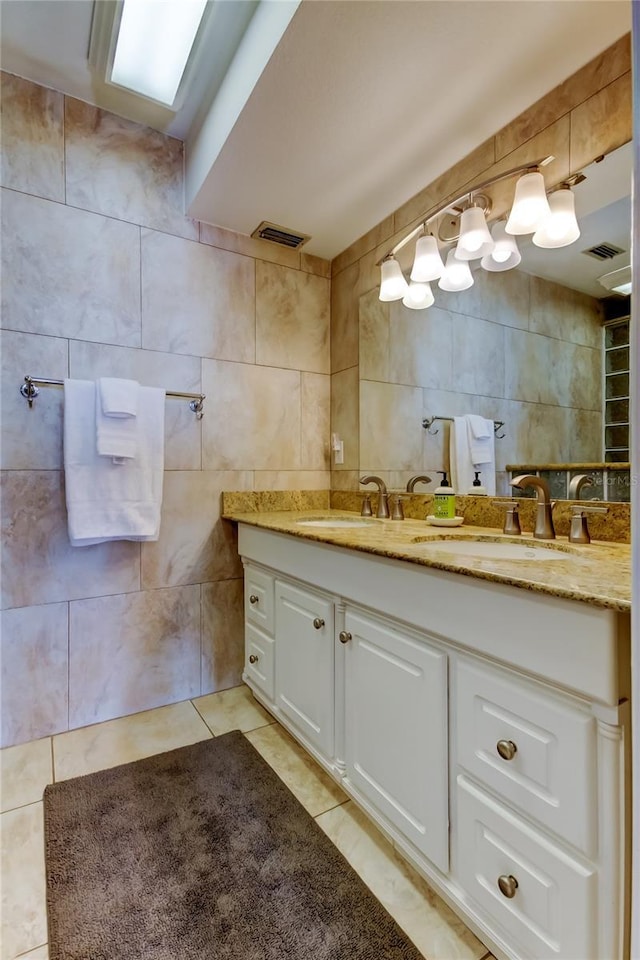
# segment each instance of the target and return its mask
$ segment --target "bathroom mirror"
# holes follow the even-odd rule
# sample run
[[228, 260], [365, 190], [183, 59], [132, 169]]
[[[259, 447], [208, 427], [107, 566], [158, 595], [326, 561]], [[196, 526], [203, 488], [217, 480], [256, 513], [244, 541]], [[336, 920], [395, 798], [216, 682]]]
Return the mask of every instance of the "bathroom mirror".
[[432, 283], [435, 305], [423, 310], [410, 310], [400, 302], [380, 303], [377, 286], [362, 296], [359, 305], [359, 467], [361, 472], [387, 472], [392, 486], [403, 487], [411, 474], [426, 473], [438, 481], [436, 470], [448, 468], [449, 423], [436, 420], [428, 433], [421, 420], [474, 413], [505, 423], [495, 444], [498, 494], [511, 495], [507, 466], [516, 465], [544, 469], [555, 497], [567, 498], [570, 478], [577, 473], [594, 473], [594, 486], [582, 491], [581, 499], [629, 500], [629, 470], [620, 463], [598, 471], [580, 466], [605, 462], [605, 436], [611, 449], [606, 459], [628, 460], [613, 426], [628, 419], [625, 382], [624, 324], [605, 335], [606, 322], [629, 316], [629, 297], [609, 291], [598, 278], [630, 264], [632, 146], [630, 142], [584, 170], [585, 180], [573, 188], [581, 234], [576, 242], [562, 249], [544, 250], [533, 245], [529, 236], [518, 238], [522, 260], [518, 268], [490, 274], [473, 261], [474, 287], [448, 294]]

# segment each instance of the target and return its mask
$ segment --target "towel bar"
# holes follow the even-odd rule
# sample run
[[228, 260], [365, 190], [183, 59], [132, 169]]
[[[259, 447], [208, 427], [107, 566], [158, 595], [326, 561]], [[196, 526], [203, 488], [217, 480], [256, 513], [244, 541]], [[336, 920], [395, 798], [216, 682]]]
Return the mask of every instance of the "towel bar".
[[[435, 435], [439, 432], [438, 429], [432, 430], [431, 428], [435, 421], [439, 420], [442, 421], [448, 421], [452, 422], [455, 418], [451, 417], [434, 416], [429, 418], [424, 418], [422, 421], [422, 425], [431, 435]], [[497, 439], [501, 439], [505, 437], [505, 433], [497, 433], [504, 425], [504, 421], [494, 420], [494, 432]]]
[[[20, 393], [28, 402], [29, 407], [32, 408], [34, 400], [39, 394], [39, 386], [51, 386], [60, 387], [64, 385], [64, 380], [37, 378], [26, 375], [24, 378], [24, 382], [20, 387]], [[171, 398], [188, 399], [191, 411], [196, 414], [196, 417], [199, 421], [204, 416], [203, 405], [205, 398], [205, 394], [173, 391], [166, 391], [166, 396]]]

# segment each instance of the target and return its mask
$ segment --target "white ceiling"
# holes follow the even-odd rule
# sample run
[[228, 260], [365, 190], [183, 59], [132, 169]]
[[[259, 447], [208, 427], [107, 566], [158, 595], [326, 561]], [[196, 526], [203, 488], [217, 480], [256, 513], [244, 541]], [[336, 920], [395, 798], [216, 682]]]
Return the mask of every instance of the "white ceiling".
[[217, 28], [208, 44], [191, 96], [178, 116], [125, 98], [114, 105], [114, 92], [93, 77], [86, 62], [93, 4], [88, 0], [2, 0], [2, 68], [166, 131], [187, 141], [187, 207], [191, 216], [247, 234], [265, 219], [313, 236], [304, 250], [330, 259], [534, 102], [630, 29], [630, 0], [321, 0], [302, 0], [276, 47], [251, 90], [245, 90], [223, 138], [207, 138], [207, 120], [228, 67], [242, 52], [243, 34], [253, 14], [255, 23], [266, 1], [224, 0], [214, 18]]

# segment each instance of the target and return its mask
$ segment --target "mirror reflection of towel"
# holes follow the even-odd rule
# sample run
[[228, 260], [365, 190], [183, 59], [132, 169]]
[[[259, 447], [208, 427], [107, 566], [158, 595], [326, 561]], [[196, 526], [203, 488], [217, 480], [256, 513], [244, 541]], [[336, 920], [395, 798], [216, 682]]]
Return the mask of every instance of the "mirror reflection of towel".
[[[475, 472], [480, 471], [482, 484], [486, 489], [488, 496], [496, 496], [495, 458], [493, 422], [471, 415], [459, 417], [454, 417], [450, 427], [450, 468], [451, 484], [457, 494], [471, 494]], [[479, 449], [475, 446], [472, 454], [471, 437], [473, 429], [469, 422], [472, 417], [474, 421], [482, 420], [484, 425], [478, 425], [478, 430], [486, 433], [489, 429], [489, 436], [474, 438], [476, 444], [484, 442], [485, 446]], [[474, 454], [482, 459], [473, 460]]]

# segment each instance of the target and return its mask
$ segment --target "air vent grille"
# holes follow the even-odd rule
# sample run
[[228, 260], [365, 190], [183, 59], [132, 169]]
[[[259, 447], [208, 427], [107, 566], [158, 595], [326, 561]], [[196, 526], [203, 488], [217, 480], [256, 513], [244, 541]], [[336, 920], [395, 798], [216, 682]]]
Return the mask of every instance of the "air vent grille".
[[611, 259], [626, 251], [608, 242], [602, 242], [586, 250], [582, 251], [584, 254], [592, 257], [600, 261], [603, 261]]
[[298, 249], [312, 238], [309, 236], [269, 222], [264, 221], [251, 233], [251, 237], [267, 240], [274, 243], [294, 249]]

